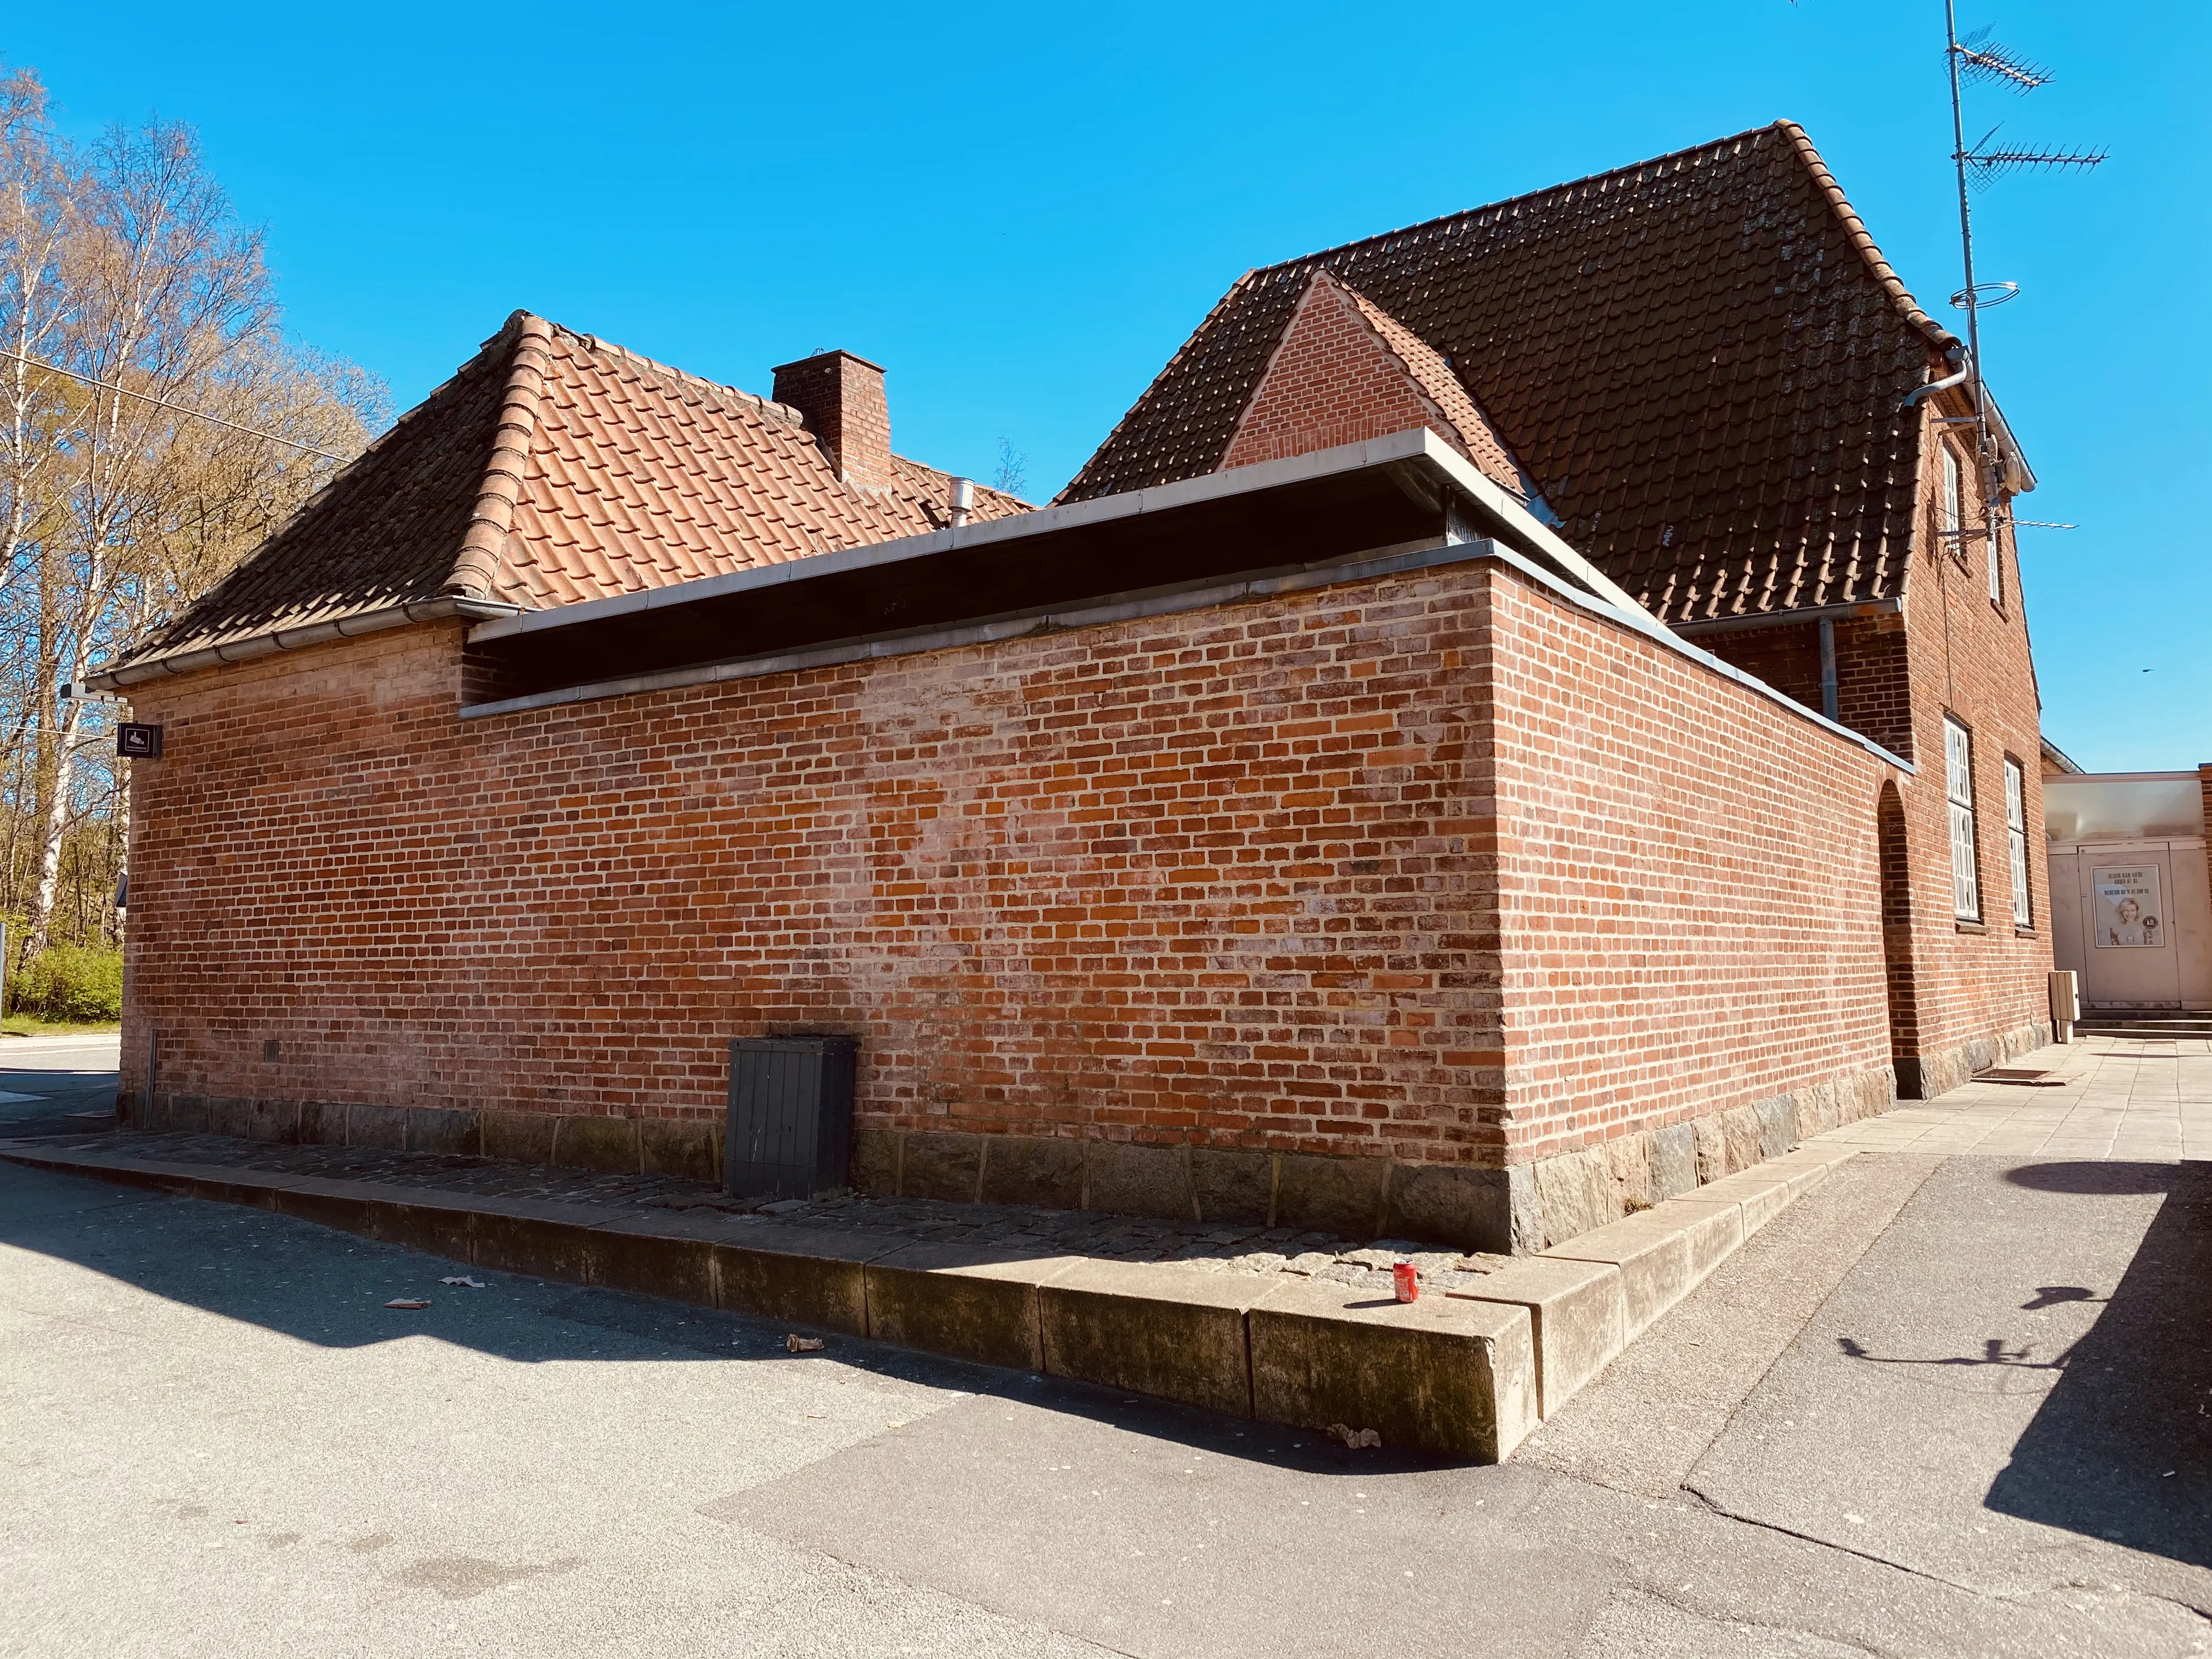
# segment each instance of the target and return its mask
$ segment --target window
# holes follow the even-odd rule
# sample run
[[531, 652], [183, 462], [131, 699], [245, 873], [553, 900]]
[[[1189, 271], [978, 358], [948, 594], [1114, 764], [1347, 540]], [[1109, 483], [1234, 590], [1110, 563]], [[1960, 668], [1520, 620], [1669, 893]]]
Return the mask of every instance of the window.
[[1946, 770], [1954, 891], [1954, 915], [1961, 920], [1978, 921], [1980, 916], [1976, 850], [1976, 825], [1972, 789], [1971, 736], [1964, 726], [1947, 716], [1945, 722]]
[[2016, 926], [2026, 928], [2033, 924], [2025, 823], [2023, 774], [2020, 763], [2008, 756], [2003, 765], [2014, 920]]
[[1955, 450], [1948, 442], [1942, 447], [1942, 492], [1939, 503], [1940, 529], [1947, 550], [1963, 561], [1964, 552], [1961, 471]]
[[1988, 566], [1987, 570], [1989, 599], [1992, 605], [2002, 605], [2003, 599], [2002, 557], [2000, 538], [1993, 523], [1987, 541]]

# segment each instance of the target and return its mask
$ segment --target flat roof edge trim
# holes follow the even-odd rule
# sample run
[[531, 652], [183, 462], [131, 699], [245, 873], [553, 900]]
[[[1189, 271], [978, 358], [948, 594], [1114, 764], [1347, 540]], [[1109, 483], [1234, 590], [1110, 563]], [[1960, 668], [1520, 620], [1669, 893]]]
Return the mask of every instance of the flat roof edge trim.
[[1072, 605], [976, 621], [966, 626], [830, 642], [805, 650], [602, 682], [460, 708], [464, 720], [529, 712], [606, 698], [917, 654], [1152, 616], [1175, 614], [1363, 580], [1489, 559], [1498, 559], [1584, 611], [1626, 629], [1773, 702], [1790, 714], [1852, 744], [1910, 777], [1918, 775], [1915, 764], [1673, 633], [1639, 606], [1626, 611], [1582, 591], [1525, 555], [1487, 538], [1455, 543], [1414, 543], [1370, 550], [1339, 560], [1253, 572], [1243, 577], [1103, 597]]
[[2043, 780], [2045, 790], [2057, 787], [2072, 787], [2103, 782], [2201, 782], [2203, 774], [2197, 769], [2185, 770], [2106, 773], [2085, 772], [2052, 775]]
[[634, 611], [708, 600], [787, 582], [848, 573], [962, 549], [1000, 544], [1376, 468], [1409, 459], [1439, 461], [1443, 455], [1472, 472], [1444, 441], [1422, 427], [1382, 437], [1104, 497], [913, 536], [814, 554], [650, 590], [590, 600], [488, 622], [470, 633], [472, 643], [577, 625]]
[[1314, 588], [1476, 561], [1490, 556], [1493, 545], [1486, 540], [1449, 543], [1431, 538], [1373, 549], [1316, 564], [1270, 567], [1229, 579], [1209, 578], [1161, 587], [1097, 596], [1066, 605], [975, 619], [964, 623], [833, 641], [782, 653], [616, 678], [461, 708], [462, 719], [475, 719], [618, 696], [975, 646], [1136, 619], [1205, 610]]

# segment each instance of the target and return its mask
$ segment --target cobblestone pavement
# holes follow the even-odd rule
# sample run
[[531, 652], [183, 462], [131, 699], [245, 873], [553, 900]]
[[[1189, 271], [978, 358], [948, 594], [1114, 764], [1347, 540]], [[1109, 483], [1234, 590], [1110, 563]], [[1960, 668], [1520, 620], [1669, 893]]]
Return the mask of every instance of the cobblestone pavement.
[[1510, 1258], [1455, 1252], [1388, 1238], [1362, 1244], [1325, 1233], [1198, 1222], [1175, 1222], [1087, 1212], [841, 1194], [754, 1205], [701, 1182], [643, 1174], [597, 1173], [459, 1155], [337, 1146], [272, 1145], [210, 1133], [112, 1132], [44, 1138], [41, 1144], [110, 1152], [145, 1160], [605, 1207], [612, 1212], [654, 1209], [765, 1219], [838, 1232], [1133, 1261], [1182, 1263], [1194, 1271], [1291, 1273], [1388, 1293], [1395, 1261], [1413, 1261], [1425, 1286], [1445, 1291], [1471, 1284]]

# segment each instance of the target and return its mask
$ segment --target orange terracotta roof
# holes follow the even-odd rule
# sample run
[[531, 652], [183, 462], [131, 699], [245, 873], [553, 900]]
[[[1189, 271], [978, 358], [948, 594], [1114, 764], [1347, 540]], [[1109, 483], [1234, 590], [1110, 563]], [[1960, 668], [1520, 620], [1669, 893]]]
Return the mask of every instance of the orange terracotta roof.
[[[951, 475], [896, 456], [890, 488], [867, 491], [845, 483], [795, 410], [518, 312], [469, 363], [380, 439], [228, 577], [169, 626], [121, 659], [124, 665], [441, 597], [496, 600], [537, 611], [928, 532], [948, 523]], [[1025, 502], [977, 484], [971, 516], [982, 520], [1029, 510]]]
[[1142, 489], [1218, 469], [1315, 272], [1325, 270], [1427, 348], [1469, 394], [1574, 545], [1657, 614], [1676, 622], [1888, 598], [1902, 592], [1915, 507], [1920, 421], [1900, 405], [1954, 339], [1911, 301], [1799, 127], [1784, 123], [1249, 273], [1231, 289], [1061, 495], [1071, 501]]

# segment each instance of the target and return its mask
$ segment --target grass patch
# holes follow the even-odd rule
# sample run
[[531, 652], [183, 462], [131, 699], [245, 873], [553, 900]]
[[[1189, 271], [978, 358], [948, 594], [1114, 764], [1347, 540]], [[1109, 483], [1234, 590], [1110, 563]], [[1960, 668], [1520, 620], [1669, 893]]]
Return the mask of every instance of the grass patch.
[[0, 1033], [21, 1036], [84, 1036], [113, 1034], [119, 1031], [119, 1022], [78, 1023], [47, 1020], [31, 1015], [11, 1013], [0, 1019]]

